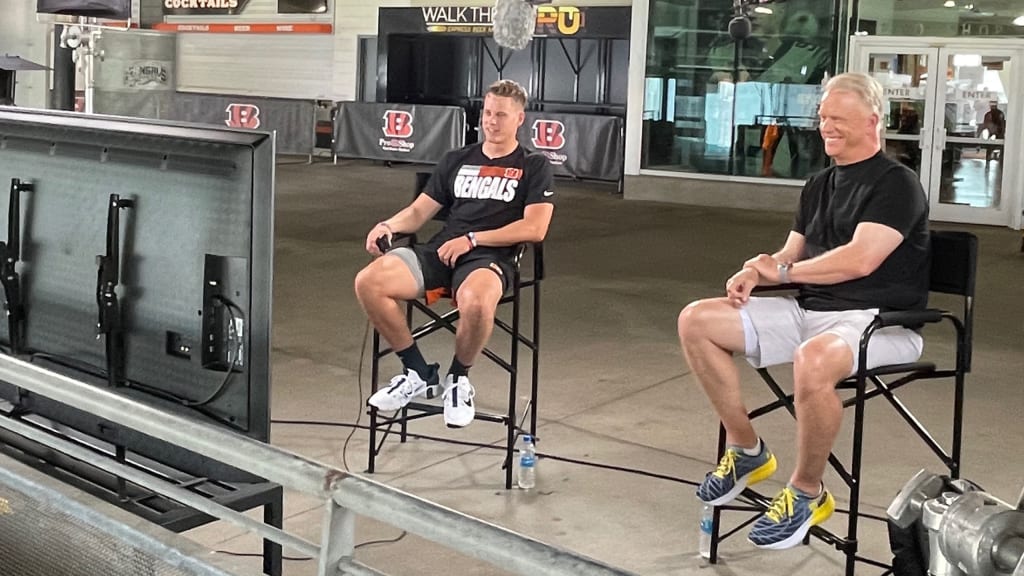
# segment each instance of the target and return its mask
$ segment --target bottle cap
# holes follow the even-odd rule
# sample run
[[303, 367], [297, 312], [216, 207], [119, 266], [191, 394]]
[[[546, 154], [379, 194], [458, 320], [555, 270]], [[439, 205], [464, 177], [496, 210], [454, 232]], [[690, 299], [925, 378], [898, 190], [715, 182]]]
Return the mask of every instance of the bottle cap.
[[527, 443], [532, 443], [533, 441], [533, 437], [530, 435], [523, 435], [522, 437], [524, 442]]

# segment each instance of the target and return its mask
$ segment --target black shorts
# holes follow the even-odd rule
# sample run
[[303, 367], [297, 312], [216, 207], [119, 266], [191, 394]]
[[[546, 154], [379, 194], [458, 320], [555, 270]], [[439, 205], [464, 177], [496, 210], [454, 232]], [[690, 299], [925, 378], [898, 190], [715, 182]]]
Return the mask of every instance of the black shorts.
[[437, 253], [437, 248], [430, 245], [416, 245], [411, 248], [419, 264], [422, 275], [424, 290], [433, 290], [439, 288], [449, 288], [454, 296], [469, 274], [476, 270], [486, 268], [495, 273], [501, 280], [503, 293], [507, 292], [511, 285], [514, 269], [512, 261], [502, 253], [498, 253], [488, 248], [477, 248], [459, 257], [453, 269], [442, 263]]

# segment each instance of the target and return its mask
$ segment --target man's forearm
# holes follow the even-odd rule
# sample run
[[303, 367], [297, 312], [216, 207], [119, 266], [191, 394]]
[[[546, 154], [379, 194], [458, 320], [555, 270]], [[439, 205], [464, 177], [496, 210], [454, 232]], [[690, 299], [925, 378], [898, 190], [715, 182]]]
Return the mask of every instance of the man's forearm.
[[863, 277], [871, 273], [871, 270], [866, 270], [862, 264], [864, 259], [853, 246], [844, 245], [809, 259], [795, 262], [789, 271], [789, 278], [791, 282], [798, 283], [827, 285], [840, 283]]
[[475, 233], [477, 244], [481, 246], [490, 246], [494, 247], [511, 246], [526, 242], [539, 242], [543, 240], [546, 234], [546, 228], [525, 219], [521, 219], [500, 228]]
[[390, 217], [380, 222], [393, 233], [404, 233], [409, 234], [417, 232], [425, 222], [426, 218], [421, 215], [411, 206], [409, 206]]
[[784, 250], [781, 250], [771, 255], [773, 259], [780, 263], [794, 263], [800, 260], [800, 254], [796, 253], [791, 253]]

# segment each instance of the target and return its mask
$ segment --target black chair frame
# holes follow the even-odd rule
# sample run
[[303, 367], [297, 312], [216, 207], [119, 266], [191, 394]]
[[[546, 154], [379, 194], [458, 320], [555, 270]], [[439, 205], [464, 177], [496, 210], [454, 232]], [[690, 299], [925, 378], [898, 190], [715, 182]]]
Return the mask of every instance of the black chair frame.
[[[832, 452], [829, 457], [829, 464], [849, 489], [849, 511], [836, 510], [848, 514], [846, 534], [842, 536], [817, 525], [811, 529], [805, 544], [813, 537], [834, 547], [846, 556], [845, 575], [854, 576], [857, 561], [891, 571], [889, 564], [858, 554], [858, 519], [864, 517], [884, 521], [883, 517], [860, 513], [860, 489], [862, 469], [862, 450], [866, 401], [882, 396], [941, 461], [954, 479], [960, 476], [965, 375], [970, 371], [975, 280], [977, 259], [977, 239], [972, 233], [953, 231], [931, 231], [931, 263], [929, 291], [963, 297], [963, 308], [960, 315], [933, 308], [921, 311], [881, 312], [863, 332], [859, 344], [859, 362], [857, 374], [837, 384], [837, 389], [854, 391], [853, 397], [843, 399], [843, 408], [854, 408], [853, 444], [849, 468]], [[944, 320], [951, 324], [957, 336], [954, 367], [940, 368], [930, 361], [867, 368], [867, 348], [873, 333], [889, 325], [915, 328]], [[895, 394], [896, 390], [917, 380], [954, 379], [954, 390], [951, 447], [946, 450]], [[771, 498], [748, 488], [739, 498], [748, 505], [726, 505], [714, 508], [710, 562], [717, 563], [719, 543], [751, 524], [770, 504]], [[795, 419], [794, 395], [786, 393], [766, 368], [756, 370], [777, 399], [748, 412], [752, 420], [784, 407]], [[721, 515], [722, 511], [742, 511], [759, 513], [722, 534]], [[725, 429], [720, 426], [718, 455], [725, 454]], [[793, 288], [793, 286], [770, 287], [766, 291]]]

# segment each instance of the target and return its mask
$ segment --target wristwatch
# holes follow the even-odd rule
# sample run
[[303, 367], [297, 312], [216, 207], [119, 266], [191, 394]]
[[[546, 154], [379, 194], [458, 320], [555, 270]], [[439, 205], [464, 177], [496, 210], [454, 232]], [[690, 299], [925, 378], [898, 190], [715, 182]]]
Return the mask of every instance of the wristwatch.
[[791, 269], [793, 265], [792, 263], [780, 263], [778, 266], [778, 271], [780, 283], [787, 284], [791, 282], [789, 274]]
[[477, 240], [475, 234], [476, 233], [471, 231], [467, 233], [467, 236], [470, 241], [473, 248], [476, 248], [478, 245]]

